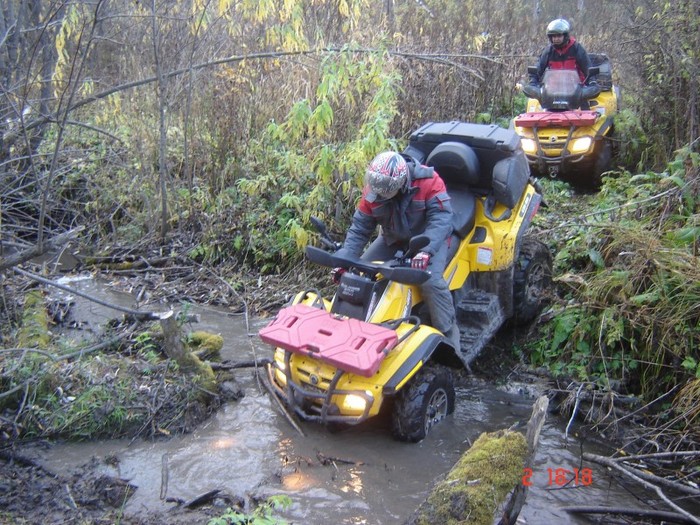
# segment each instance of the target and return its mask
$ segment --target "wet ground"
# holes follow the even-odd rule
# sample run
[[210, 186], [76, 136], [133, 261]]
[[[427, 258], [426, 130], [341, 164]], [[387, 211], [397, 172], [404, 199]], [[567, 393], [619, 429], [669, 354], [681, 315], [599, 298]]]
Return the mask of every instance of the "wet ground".
[[[335, 433], [313, 424], [302, 424], [303, 436], [286, 421], [257, 380], [254, 369], [241, 369], [235, 375], [246, 397], [226, 405], [191, 434], [153, 441], [108, 441], [67, 444], [37, 444], [17, 452], [33, 465], [2, 464], [6, 478], [0, 486], [4, 496], [17, 498], [14, 504], [25, 506], [26, 523], [204, 523], [233, 505], [248, 510], [270, 495], [287, 494], [293, 504], [278, 515], [292, 524], [361, 524], [386, 525], [402, 523], [426, 497], [436, 479], [445, 474], [481, 433], [509, 427], [528, 421], [532, 404], [544, 385], [533, 377], [516, 374], [509, 376], [465, 376], [460, 383], [455, 413], [419, 444], [398, 443], [391, 438], [387, 421], [381, 418]], [[611, 482], [606, 472], [594, 465], [580, 464], [582, 450], [609, 453], [590, 442], [582, 444], [573, 427], [565, 439], [566, 422], [553, 415], [547, 421], [532, 473], [526, 480], [531, 488], [519, 522], [525, 524], [564, 523], [592, 523], [565, 513], [561, 507], [578, 504], [637, 503], [634, 497]], [[254, 335], [267, 321], [229, 315], [224, 311], [208, 308], [194, 310], [201, 317], [195, 328], [222, 334], [225, 341], [221, 358], [235, 363], [270, 356], [271, 350]], [[98, 324], [111, 315], [98, 305], [90, 304], [76, 314], [86, 316], [83, 328]], [[576, 484], [561, 485], [557, 472], [587, 472]], [[79, 286], [94, 287], [88, 280]]]

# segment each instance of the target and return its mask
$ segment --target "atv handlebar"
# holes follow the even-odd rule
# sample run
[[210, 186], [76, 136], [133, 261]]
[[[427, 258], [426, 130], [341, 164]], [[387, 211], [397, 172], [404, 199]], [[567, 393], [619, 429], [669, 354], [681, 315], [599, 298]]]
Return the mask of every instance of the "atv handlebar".
[[333, 254], [319, 248], [312, 246], [307, 246], [305, 254], [310, 261], [319, 265], [332, 268], [340, 267], [345, 268], [352, 268], [375, 275], [381, 274], [387, 279], [404, 284], [413, 285], [419, 285], [426, 281], [431, 277], [429, 272], [408, 267], [392, 266], [390, 261], [381, 264], [373, 263], [352, 258], [338, 257]]

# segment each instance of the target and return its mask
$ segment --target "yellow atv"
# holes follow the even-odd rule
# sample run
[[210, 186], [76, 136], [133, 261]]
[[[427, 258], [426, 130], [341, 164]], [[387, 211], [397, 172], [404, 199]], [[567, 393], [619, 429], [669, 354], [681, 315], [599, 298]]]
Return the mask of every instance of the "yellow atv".
[[455, 396], [452, 370], [468, 367], [505, 321], [530, 322], [538, 313], [551, 281], [551, 257], [546, 245], [525, 234], [542, 200], [529, 174], [529, 169], [516, 132], [495, 126], [456, 122], [428, 123], [413, 133], [404, 153], [434, 168], [445, 181], [454, 210], [451, 249], [444, 275], [454, 296], [460, 331], [460, 348], [455, 348], [442, 333], [430, 325], [427, 309], [423, 307], [420, 285], [429, 277], [425, 271], [410, 268], [410, 257], [428, 243], [424, 235], [413, 238], [406, 253], [397, 253], [393, 260], [372, 262], [336, 257], [332, 252], [340, 247], [318, 222], [322, 242], [330, 251], [308, 246], [305, 254], [310, 261], [329, 268], [346, 267], [333, 299], [327, 299], [314, 289], [301, 291], [258, 335], [276, 349], [267, 373], [278, 395], [303, 419], [329, 424], [358, 424], [378, 414], [384, 405], [391, 411], [392, 431], [396, 439], [415, 442], [423, 439], [432, 427], [454, 411]]
[[597, 76], [597, 85], [586, 86], [581, 84], [577, 71], [549, 69], [545, 72], [541, 86], [523, 86], [523, 92], [529, 97], [526, 112], [516, 117], [513, 122], [515, 131], [520, 135], [523, 149], [534, 173], [564, 180], [576, 187], [584, 189], [596, 189], [600, 187], [603, 173], [610, 170], [613, 153], [613, 143], [610, 139], [614, 131], [614, 118], [618, 110], [619, 88], [612, 84], [610, 62], [607, 56], [602, 54], [589, 54], [592, 65], [589, 72], [590, 77]]

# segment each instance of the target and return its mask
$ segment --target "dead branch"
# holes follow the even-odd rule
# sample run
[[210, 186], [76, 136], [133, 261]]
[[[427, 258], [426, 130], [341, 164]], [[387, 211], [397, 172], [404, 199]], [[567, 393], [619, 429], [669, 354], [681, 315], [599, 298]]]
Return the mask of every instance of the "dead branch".
[[85, 227], [81, 226], [74, 229], [56, 236], [42, 243], [37, 244], [14, 255], [6, 258], [0, 257], [0, 272], [16, 266], [43, 254], [58, 246], [65, 244], [78, 235]]
[[[698, 525], [700, 525], [700, 519], [694, 516], [676, 504], [662, 491], [660, 487], [644, 478], [651, 475], [642, 476], [638, 469], [621, 465], [615, 460], [610, 458], [589, 453], [584, 453], [583, 458], [587, 460], [596, 462], [614, 469], [634, 480], [645, 488], [654, 492], [670, 507], [679, 514], [690, 520], [689, 522]], [[665, 480], [664, 485], [686, 493], [691, 489], [682, 485]], [[691, 493], [700, 497], [700, 491], [695, 490]], [[658, 483], [660, 478], [653, 476]]]
[[639, 509], [635, 509], [616, 507], [590, 506], [573, 506], [569, 507], [563, 507], [563, 510], [570, 513], [593, 514], [614, 514], [650, 518], [682, 524], [691, 524], [697, 522], [688, 520], [685, 516], [677, 513], [663, 511]]
[[141, 321], [162, 319], [163, 315], [167, 315], [168, 312], [164, 313], [145, 312], [131, 309], [103, 301], [84, 293], [80, 292], [75, 289], [18, 268], [13, 268], [14, 272], [46, 285], [52, 286], [84, 298], [101, 305], [115, 310], [124, 312], [132, 316], [136, 319]]
[[210, 363], [213, 370], [230, 370], [244, 368], [256, 368], [260, 367], [265, 366], [271, 362], [267, 357], [262, 359], [232, 363]]

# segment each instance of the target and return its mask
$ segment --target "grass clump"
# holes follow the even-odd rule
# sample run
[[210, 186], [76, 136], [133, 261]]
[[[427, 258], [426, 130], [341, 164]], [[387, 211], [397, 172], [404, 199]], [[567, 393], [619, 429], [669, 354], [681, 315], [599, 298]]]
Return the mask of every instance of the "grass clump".
[[[678, 386], [693, 384], [700, 375], [700, 261], [698, 257], [700, 244], [700, 156], [687, 148], [680, 151], [664, 172], [633, 175], [626, 171], [607, 179], [601, 191], [589, 197], [590, 211], [556, 225], [550, 220], [551, 244], [556, 245], [555, 273], [558, 284], [558, 301], [553, 310], [553, 320], [543, 327], [544, 335], [530, 347], [531, 363], [548, 367], [554, 372], [605, 389], [617, 389], [651, 400]], [[688, 386], [683, 397], [676, 397], [676, 410], [700, 403], [699, 389]]]

